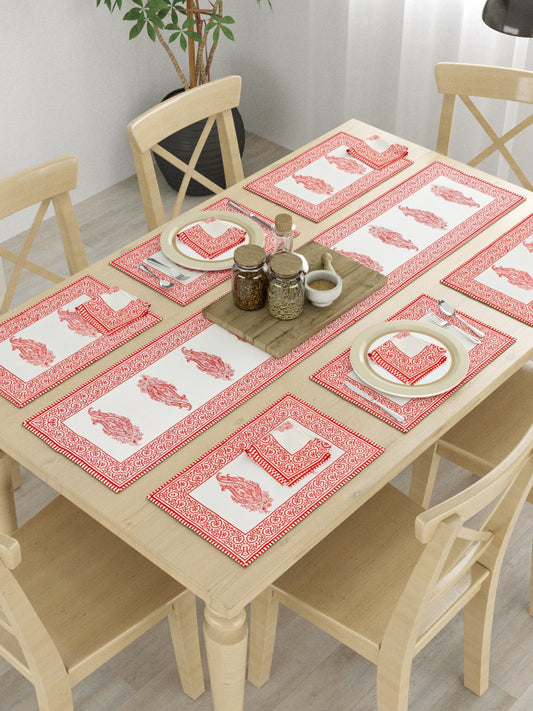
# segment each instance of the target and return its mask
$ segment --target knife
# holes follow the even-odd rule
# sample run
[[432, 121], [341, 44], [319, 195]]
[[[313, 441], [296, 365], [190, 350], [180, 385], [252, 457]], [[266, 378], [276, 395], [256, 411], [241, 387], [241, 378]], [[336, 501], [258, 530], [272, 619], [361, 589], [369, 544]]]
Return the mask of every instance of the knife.
[[344, 385], [351, 390], [357, 393], [361, 397], [366, 400], [374, 404], [385, 412], [391, 417], [397, 421], [401, 423], [405, 423], [405, 418], [377, 400], [355, 385], [349, 381], [344, 381]]
[[240, 212], [244, 214], [269, 230], [273, 230], [274, 224], [272, 223], [268, 223], [253, 213], [247, 210], [243, 207], [231, 200], [228, 200], [228, 204], [230, 205]]

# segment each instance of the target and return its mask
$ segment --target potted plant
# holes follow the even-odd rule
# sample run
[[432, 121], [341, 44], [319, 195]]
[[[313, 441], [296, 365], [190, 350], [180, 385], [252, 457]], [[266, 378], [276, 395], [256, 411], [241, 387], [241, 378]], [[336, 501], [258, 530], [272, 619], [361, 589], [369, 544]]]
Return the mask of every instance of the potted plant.
[[[96, 6], [104, 5], [110, 11], [126, 9], [123, 20], [133, 23], [129, 33], [129, 39], [133, 39], [145, 31], [153, 42], [159, 42], [170, 60], [180, 80], [182, 87], [169, 93], [163, 100], [170, 98], [180, 91], [185, 91], [209, 81], [212, 64], [219, 41], [224, 38], [234, 41], [234, 36], [230, 26], [235, 23], [233, 17], [224, 14], [223, 0], [205, 0], [206, 7], [202, 7], [199, 0], [122, 0], [96, 0]], [[208, 173], [213, 181], [220, 184], [224, 183], [222, 164], [218, 140], [218, 132], [214, 126], [198, 162], [199, 172]], [[187, 161], [191, 154], [203, 127], [204, 121], [166, 139], [162, 144], [169, 151]], [[182, 173], [156, 154], [156, 160], [168, 183], [177, 191], [181, 182]], [[239, 111], [234, 108], [233, 112], [241, 156], [244, 149], [244, 127]], [[178, 47], [187, 57], [188, 77], [171, 47]], [[210, 192], [204, 187], [192, 180], [187, 193], [201, 195]], [[266, 0], [271, 8], [271, 0]], [[259, 6], [262, 0], [256, 0]]]

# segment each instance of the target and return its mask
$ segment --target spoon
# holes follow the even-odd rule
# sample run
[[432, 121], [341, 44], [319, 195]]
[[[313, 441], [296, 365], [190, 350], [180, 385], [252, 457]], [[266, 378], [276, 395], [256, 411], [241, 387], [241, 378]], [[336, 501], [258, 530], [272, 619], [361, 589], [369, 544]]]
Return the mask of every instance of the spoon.
[[139, 269], [157, 279], [161, 288], [166, 289], [171, 288], [175, 286], [175, 282], [165, 280], [159, 277], [153, 272], [145, 265], [142, 262], [139, 266]]
[[440, 309], [445, 315], [453, 317], [454, 316], [462, 323], [480, 338], [483, 338], [486, 334], [479, 329], [469, 324], [468, 322], [458, 315], [453, 307], [445, 301], [441, 299], [437, 301]]

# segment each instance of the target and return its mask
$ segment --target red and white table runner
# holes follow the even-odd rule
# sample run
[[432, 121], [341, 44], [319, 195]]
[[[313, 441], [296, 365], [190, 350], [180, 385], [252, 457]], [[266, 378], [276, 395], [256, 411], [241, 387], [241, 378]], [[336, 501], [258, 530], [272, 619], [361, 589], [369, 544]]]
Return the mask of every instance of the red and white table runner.
[[[514, 338], [493, 328], [487, 324], [478, 321], [463, 312], [457, 313], [474, 325], [480, 327], [486, 335], [477, 346], [467, 339], [462, 340], [469, 351], [469, 369], [463, 381], [447, 392], [432, 396], [412, 398], [386, 394], [378, 391], [365, 384], [353, 371], [348, 349], [314, 373], [311, 379], [402, 431], [407, 432], [449, 397], [460, 387], [507, 348], [515, 342]], [[419, 320], [431, 322], [427, 317], [428, 312], [438, 313], [438, 305], [436, 300], [426, 295], [421, 295], [403, 309], [392, 316], [389, 320]], [[345, 381], [351, 382], [368, 395], [403, 418], [403, 423], [394, 419], [380, 408], [344, 385]], [[459, 328], [464, 327], [458, 322]]]
[[344, 132], [340, 132], [246, 185], [247, 189], [292, 211], [316, 222], [321, 220], [406, 167], [413, 162], [401, 156], [379, 169], [374, 169], [349, 153], [349, 149], [356, 149], [362, 141]]
[[[137, 311], [130, 311], [120, 327], [104, 334], [79, 312], [81, 306], [95, 301], [114, 291], [95, 279], [87, 275], [0, 324], [0, 393], [17, 406], [21, 407], [161, 320], [158, 316], [147, 310], [149, 303]], [[136, 300], [129, 296], [129, 301], [136, 304]]]
[[[344, 426], [289, 393], [283, 397], [151, 494], [148, 499], [190, 528], [243, 566], [247, 566], [312, 511], [383, 452], [383, 448]], [[310, 440], [319, 439], [330, 453], [328, 458], [290, 487], [279, 481], [246, 454], [254, 442], [296, 427]]]
[[533, 327], [533, 215], [531, 215], [444, 278], [443, 283]]
[[[155, 278], [140, 271], [139, 266], [147, 257], [156, 255], [165, 262], [165, 258], [161, 251], [159, 234], [111, 261], [111, 265], [126, 273], [135, 279], [147, 285], [181, 305], [186, 305], [230, 277], [230, 269], [211, 271], [197, 271], [174, 265], [173, 273], [182, 275], [179, 279], [158, 270], [156, 265], [150, 265], [150, 269], [161, 278], [174, 281], [176, 285], [169, 289], [161, 288]], [[207, 210], [221, 210], [238, 214], [243, 214], [230, 205], [226, 197], [204, 208]], [[261, 226], [265, 235], [265, 242], [264, 246], [266, 251], [272, 250], [274, 245], [274, 235], [273, 231]], [[255, 211], [258, 216], [268, 222], [274, 222]]]

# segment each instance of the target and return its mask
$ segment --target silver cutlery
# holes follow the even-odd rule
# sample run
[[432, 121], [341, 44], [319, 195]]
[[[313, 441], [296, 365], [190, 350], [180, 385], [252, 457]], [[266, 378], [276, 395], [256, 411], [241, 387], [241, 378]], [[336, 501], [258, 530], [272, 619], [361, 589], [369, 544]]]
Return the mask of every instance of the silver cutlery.
[[187, 278], [187, 276], [180, 272], [175, 268], [167, 265], [160, 261], [154, 256], [149, 256], [143, 261], [147, 262], [158, 269], [166, 275], [179, 281], [185, 281]]
[[175, 286], [175, 282], [165, 280], [161, 278], [153, 272], [143, 263], [140, 263], [138, 269], [148, 274], [157, 279], [161, 288], [166, 289], [171, 288]]
[[344, 381], [344, 385], [349, 389], [356, 393], [364, 399], [374, 404], [386, 413], [395, 420], [401, 423], [405, 423], [405, 418], [390, 408], [383, 404], [349, 381]]
[[258, 223], [264, 227], [269, 230], [273, 230], [274, 226], [274, 223], [268, 223], [260, 217], [249, 211], [237, 203], [231, 200], [228, 200], [228, 204], [235, 208], [235, 209], [244, 214]]
[[455, 317], [477, 336], [482, 339], [486, 335], [484, 332], [470, 324], [460, 316], [456, 312], [454, 308], [444, 300], [440, 299], [438, 303], [440, 310], [447, 316], [451, 317]]
[[451, 327], [453, 328], [475, 344], [478, 345], [482, 342], [478, 338], [460, 329], [444, 319], [441, 318], [432, 312], [428, 312], [426, 315], [434, 324], [440, 327]]

